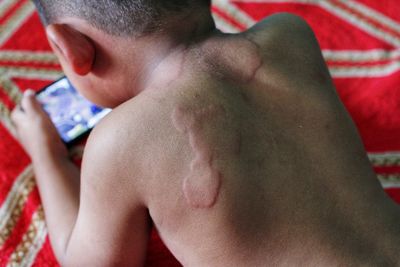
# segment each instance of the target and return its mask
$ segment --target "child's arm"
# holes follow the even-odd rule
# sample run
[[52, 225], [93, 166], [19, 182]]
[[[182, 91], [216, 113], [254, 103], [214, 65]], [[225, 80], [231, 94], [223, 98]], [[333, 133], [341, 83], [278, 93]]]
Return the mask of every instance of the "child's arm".
[[26, 151], [31, 157], [37, 182], [46, 216], [46, 222], [49, 229], [51, 242], [57, 257], [64, 251], [65, 242], [71, 234], [72, 228], [76, 221], [79, 205], [79, 190], [80, 174], [78, 168], [69, 160], [67, 150], [65, 146], [61, 141], [59, 136], [54, 126], [39, 104], [36, 100], [33, 92], [29, 91], [24, 95], [21, 105], [14, 110], [12, 116], [21, 143], [24, 147]]
[[32, 159], [37, 182], [44, 207], [51, 242], [57, 258], [63, 266], [140, 266], [144, 262], [149, 226], [147, 209], [133, 203], [128, 203], [119, 191], [122, 183], [115, 177], [116, 173], [110, 165], [113, 162], [109, 158], [112, 153], [105, 143], [94, 146], [90, 141], [83, 161], [82, 190], [80, 198], [80, 174], [78, 169], [68, 158], [67, 151], [58, 134], [47, 115], [35, 99], [33, 93], [27, 93], [21, 103], [22, 109], [18, 108], [13, 112], [13, 120], [16, 126], [20, 141]]

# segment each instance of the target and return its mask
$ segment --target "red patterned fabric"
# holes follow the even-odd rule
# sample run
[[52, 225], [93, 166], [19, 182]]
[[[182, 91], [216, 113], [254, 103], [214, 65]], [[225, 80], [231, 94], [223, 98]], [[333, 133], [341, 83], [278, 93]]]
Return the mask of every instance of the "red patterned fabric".
[[[284, 11], [300, 15], [309, 22], [316, 34], [333, 77], [339, 94], [357, 125], [372, 163], [387, 193], [400, 203], [400, 33], [400, 6], [397, 0], [243, 0], [239, 1], [215, 0], [213, 4], [213, 11], [218, 27], [227, 32], [235, 32], [246, 29], [266, 16]], [[0, 0], [0, 266], [57, 266], [47, 235], [43, 212], [29, 159], [14, 137], [14, 130], [9, 118], [10, 112], [21, 97], [21, 93], [28, 88], [38, 89], [62, 75], [57, 60], [51, 52], [38, 17], [31, 2], [27, 0]], [[153, 233], [149, 249], [147, 266], [180, 266], [178, 262], [168, 253], [156, 233]], [[79, 160], [83, 147], [79, 146], [72, 150], [71, 154]]]

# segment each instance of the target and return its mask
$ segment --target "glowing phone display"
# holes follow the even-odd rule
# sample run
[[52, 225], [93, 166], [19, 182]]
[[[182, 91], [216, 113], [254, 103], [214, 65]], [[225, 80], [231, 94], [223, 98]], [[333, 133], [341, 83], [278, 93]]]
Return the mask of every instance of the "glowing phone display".
[[50, 117], [57, 129], [62, 139], [65, 143], [70, 144], [83, 135], [87, 133], [103, 118], [112, 110], [108, 109], [103, 109], [93, 104], [82, 96], [77, 91], [66, 77], [64, 77], [48, 86], [42, 90], [37, 94], [37, 98]]

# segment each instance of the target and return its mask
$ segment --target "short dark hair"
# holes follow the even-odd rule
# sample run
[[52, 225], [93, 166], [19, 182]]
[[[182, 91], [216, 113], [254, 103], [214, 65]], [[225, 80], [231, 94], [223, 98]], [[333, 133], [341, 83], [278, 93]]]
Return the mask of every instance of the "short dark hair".
[[140, 35], [160, 30], [168, 19], [183, 13], [184, 11], [201, 6], [206, 5], [210, 6], [212, 0], [33, 0], [44, 24], [48, 25], [56, 21], [56, 17], [69, 16], [77, 17], [84, 19], [94, 26], [112, 35], [127, 36]]

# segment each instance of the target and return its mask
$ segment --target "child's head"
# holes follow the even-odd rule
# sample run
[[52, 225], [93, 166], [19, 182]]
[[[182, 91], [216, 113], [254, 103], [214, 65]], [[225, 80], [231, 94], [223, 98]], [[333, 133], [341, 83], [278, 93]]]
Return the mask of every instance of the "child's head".
[[136, 36], [159, 31], [162, 31], [164, 26], [172, 19], [176, 19], [190, 10], [197, 9], [203, 6], [209, 7], [211, 0], [101, 0], [88, 0], [84, 1], [80, 0], [33, 0], [41, 16], [43, 22], [47, 25], [56, 22], [61, 17], [77, 17], [85, 20], [94, 26], [112, 35], [123, 36]]
[[139, 93], [143, 88], [144, 81], [148, 78], [145, 73], [151, 72], [151, 68], [157, 65], [157, 61], [174, 46], [178, 46], [183, 39], [192, 40], [193, 35], [202, 31], [212, 30], [214, 26], [210, 11], [211, 0], [67, 0], [32, 0], [36, 5], [46, 29], [50, 43], [57, 56], [64, 71], [68, 77], [82, 94], [95, 103], [103, 106], [114, 107], [124, 102]]

